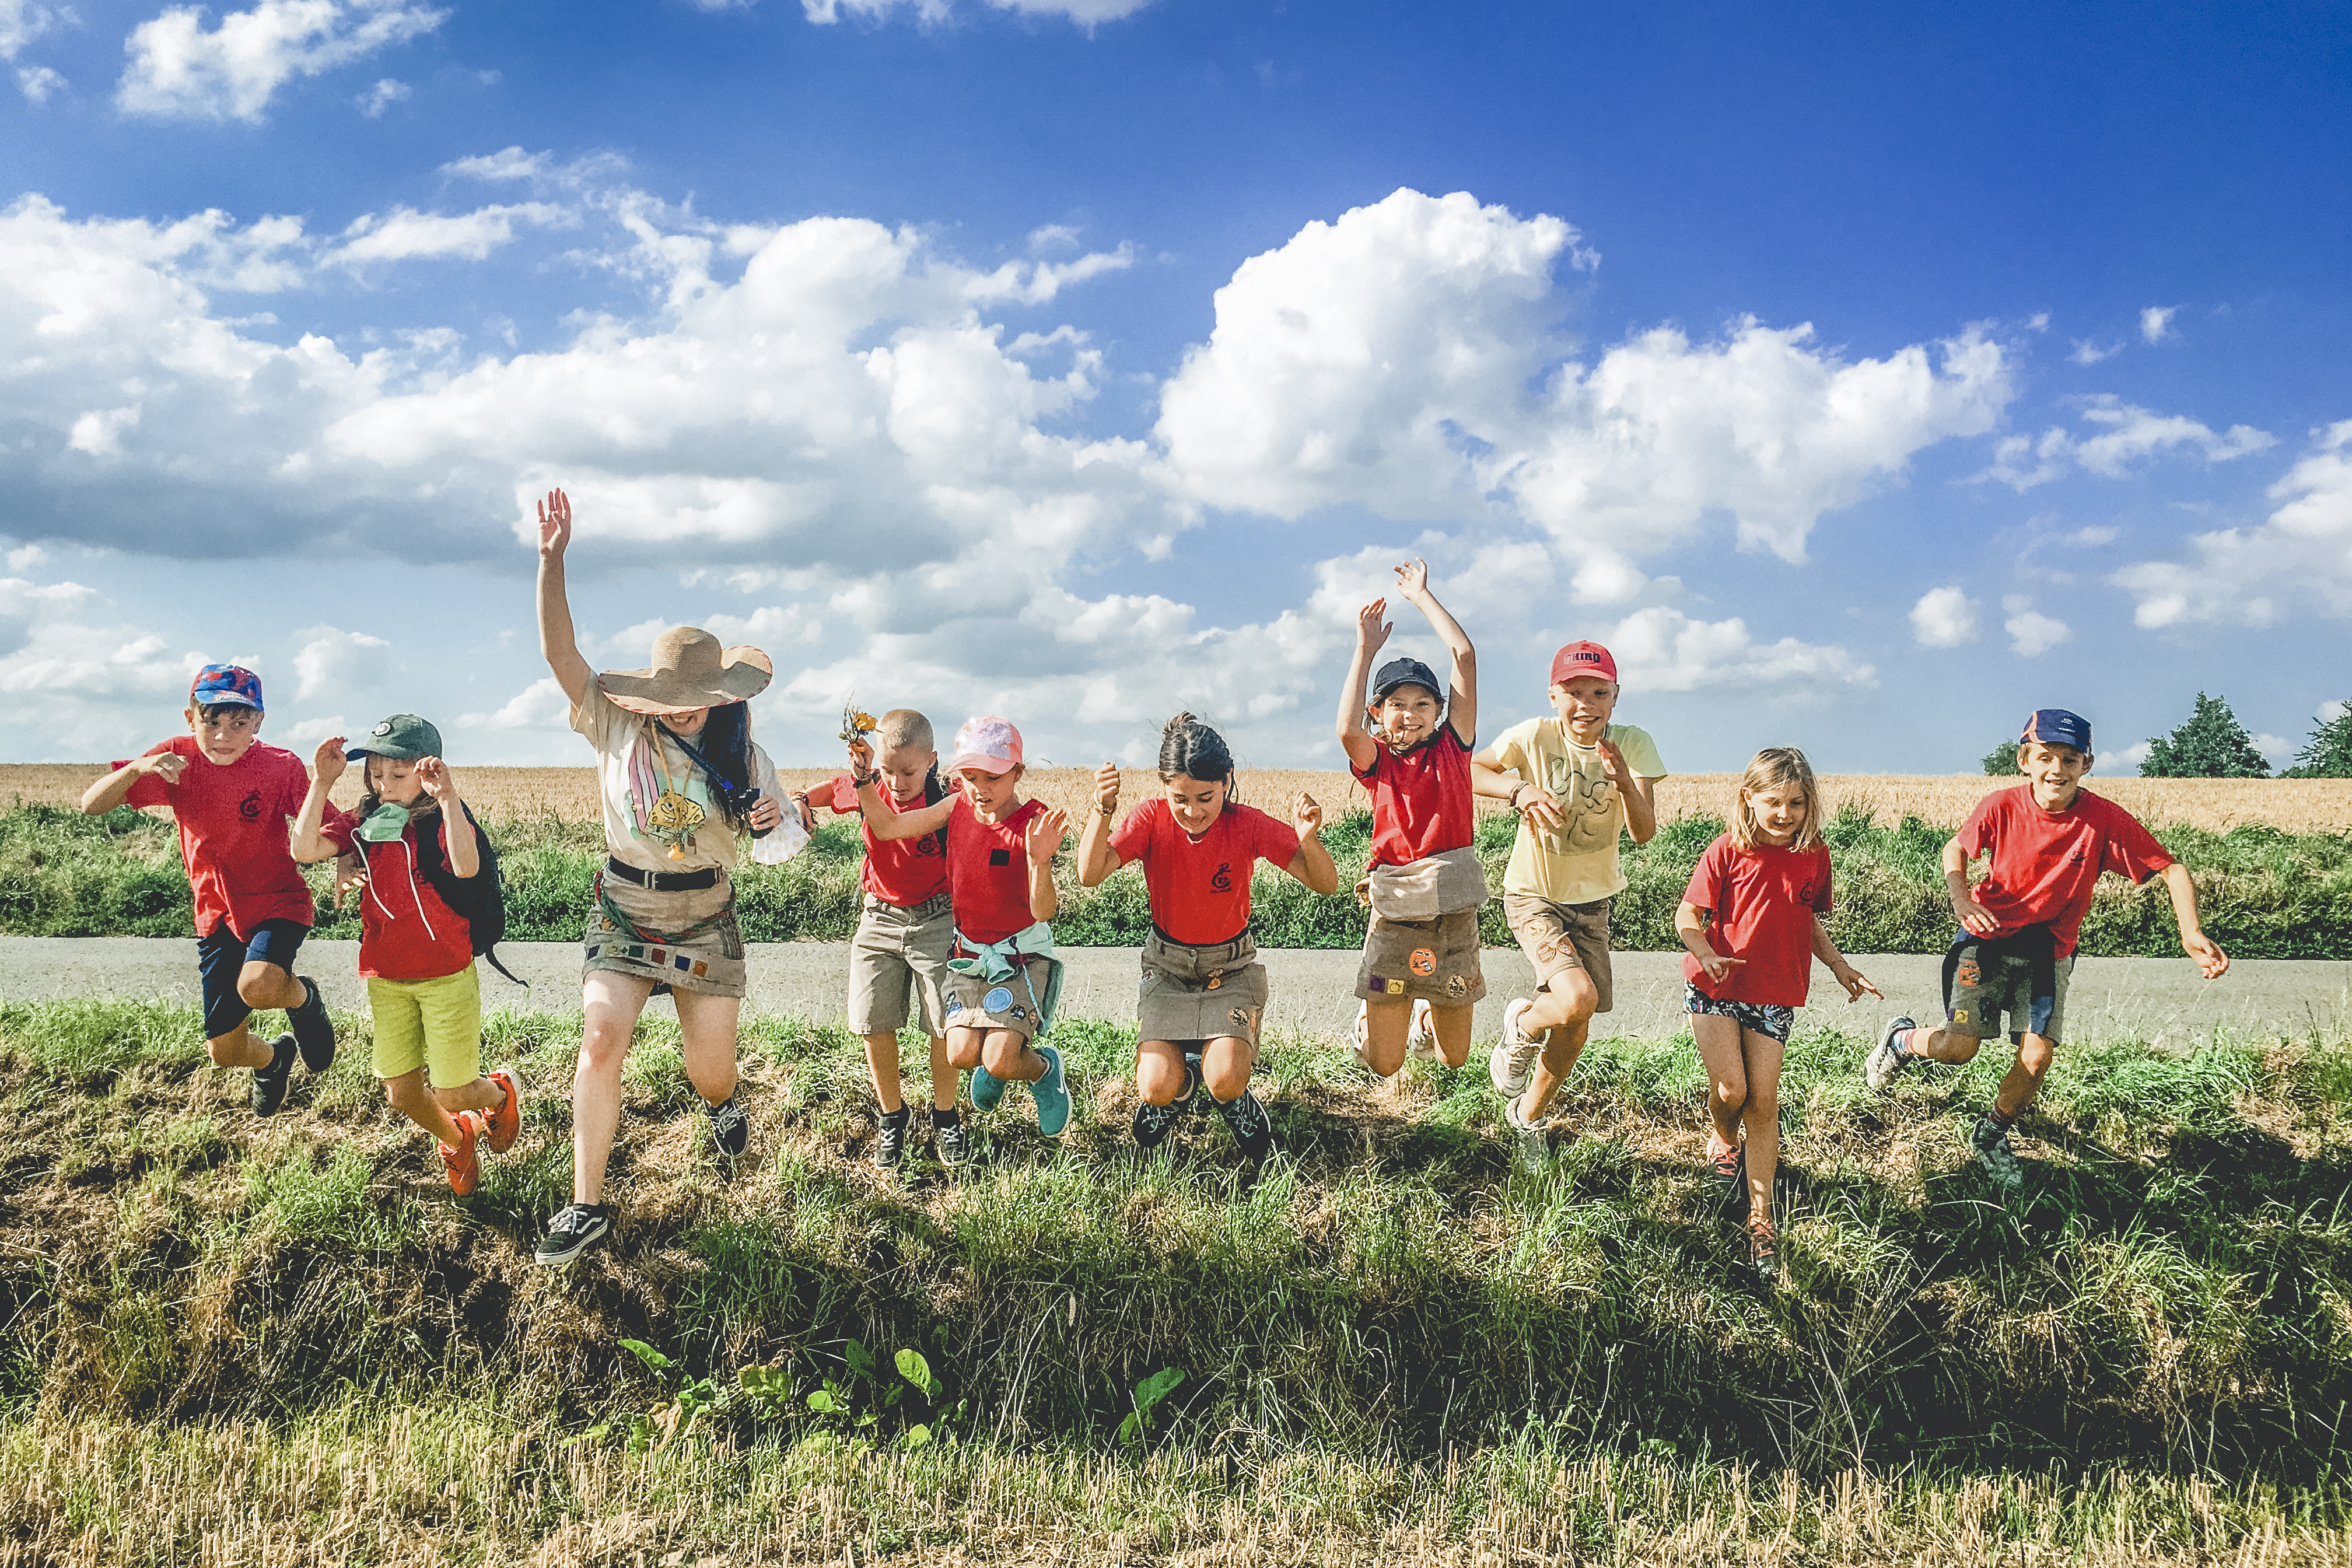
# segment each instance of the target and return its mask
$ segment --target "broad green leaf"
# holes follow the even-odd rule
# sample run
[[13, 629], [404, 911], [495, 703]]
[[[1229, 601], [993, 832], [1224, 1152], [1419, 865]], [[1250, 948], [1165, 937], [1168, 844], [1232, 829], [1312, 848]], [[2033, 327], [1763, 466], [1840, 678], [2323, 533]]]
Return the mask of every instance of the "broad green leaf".
[[937, 1397], [939, 1386], [925, 1358], [914, 1349], [902, 1349], [896, 1353], [895, 1364], [901, 1376], [929, 1397]]
[[917, 1449], [929, 1445], [932, 1440], [932, 1434], [927, 1426], [916, 1425], [908, 1428], [903, 1436], [903, 1446], [909, 1450]]

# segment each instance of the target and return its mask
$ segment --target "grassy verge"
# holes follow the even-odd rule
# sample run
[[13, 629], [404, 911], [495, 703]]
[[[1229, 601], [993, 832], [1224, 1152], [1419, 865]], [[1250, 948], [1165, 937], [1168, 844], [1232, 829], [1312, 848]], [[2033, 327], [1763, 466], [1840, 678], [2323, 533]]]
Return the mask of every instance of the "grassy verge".
[[[190, 936], [193, 910], [173, 828], [126, 808], [95, 820], [61, 807], [22, 806], [0, 813], [0, 933], [37, 936]], [[2255, 824], [2220, 833], [2188, 826], [2159, 829], [2158, 838], [2196, 874], [2206, 929], [2238, 958], [2336, 958], [2352, 951], [2352, 835], [2290, 834]], [[1829, 830], [1837, 868], [1832, 936], [1851, 952], [1940, 952], [1953, 928], [1937, 860], [1949, 832], [1910, 817], [1884, 826], [1858, 807], [1840, 815]], [[739, 876], [741, 922], [749, 941], [846, 940], [858, 917], [861, 845], [854, 825], [825, 826], [806, 851], [782, 867], [743, 866]], [[603, 849], [600, 828], [548, 816], [492, 822], [507, 875], [509, 937], [520, 941], [575, 940]], [[1724, 825], [1702, 815], [1669, 821], [1648, 846], [1622, 845], [1629, 884], [1612, 911], [1612, 940], [1621, 950], [1677, 951], [1673, 915], [1697, 858]], [[1272, 947], [1348, 948], [1361, 945], [1365, 914], [1352, 897], [1321, 898], [1263, 866], [1253, 887], [1260, 944]], [[2095, 956], [2178, 956], [2178, 934], [2161, 883], [2133, 889], [2113, 876], [2104, 880], [2083, 931], [2083, 952]], [[1150, 922], [1140, 876], [1126, 871], [1098, 889], [1079, 890], [1065, 863], [1057, 938], [1067, 945], [1139, 945]], [[1370, 817], [1360, 811], [1324, 830], [1347, 887], [1360, 876], [1368, 857]], [[1496, 888], [1511, 844], [1512, 818], [1482, 818], [1478, 844]], [[319, 935], [356, 938], [357, 908], [330, 913]], [[1511, 945], [1497, 902], [1486, 911], [1484, 934], [1489, 945]]]

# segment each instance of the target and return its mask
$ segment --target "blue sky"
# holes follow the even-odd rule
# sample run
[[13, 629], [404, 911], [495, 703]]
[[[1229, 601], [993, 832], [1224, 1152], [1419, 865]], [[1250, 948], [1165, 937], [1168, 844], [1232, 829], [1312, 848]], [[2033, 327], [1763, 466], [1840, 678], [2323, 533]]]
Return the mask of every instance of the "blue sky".
[[100, 759], [169, 732], [193, 662], [248, 658], [269, 683], [272, 736], [295, 744], [406, 708], [441, 722], [459, 762], [576, 761], [532, 642], [524, 498], [562, 481], [583, 513], [574, 589], [592, 659], [634, 667], [660, 626], [688, 619], [769, 649], [780, 673], [757, 723], [781, 761], [824, 760], [839, 700], [1008, 713], [1051, 761], [1142, 760], [1179, 705], [1223, 723], [1245, 763], [1332, 765], [1329, 718], [1357, 603], [1403, 552], [1421, 552], [1482, 649], [1488, 730], [1538, 708], [1549, 649], [1575, 636], [1610, 640], [1626, 671], [1622, 717], [1650, 728], [1675, 772], [1737, 768], [1759, 744], [1797, 742], [1829, 771], [1960, 771], [2033, 705], [2088, 712], [2111, 768], [2212, 689], [2284, 756], [2352, 684], [2352, 16], [2339, 6], [2014, 8], [1250, 5], [1189, 0], [765, 0], [733, 5], [274, 0], [212, 7], [0, 2], [0, 759]]

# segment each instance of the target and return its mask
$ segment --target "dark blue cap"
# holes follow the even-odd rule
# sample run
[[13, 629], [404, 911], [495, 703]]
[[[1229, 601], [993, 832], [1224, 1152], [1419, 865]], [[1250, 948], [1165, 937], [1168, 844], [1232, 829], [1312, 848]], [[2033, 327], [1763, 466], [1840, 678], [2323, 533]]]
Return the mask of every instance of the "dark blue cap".
[[2085, 754], [2093, 752], [2091, 726], [2086, 720], [2071, 711], [2059, 709], [2036, 710], [2025, 722], [2020, 741], [2068, 746]]
[[1419, 684], [1428, 689], [1442, 706], [1445, 699], [1446, 689], [1430, 667], [1416, 658], [1404, 657], [1391, 660], [1381, 667], [1374, 678], [1370, 700], [1376, 703], [1383, 700], [1399, 687], [1408, 684]]

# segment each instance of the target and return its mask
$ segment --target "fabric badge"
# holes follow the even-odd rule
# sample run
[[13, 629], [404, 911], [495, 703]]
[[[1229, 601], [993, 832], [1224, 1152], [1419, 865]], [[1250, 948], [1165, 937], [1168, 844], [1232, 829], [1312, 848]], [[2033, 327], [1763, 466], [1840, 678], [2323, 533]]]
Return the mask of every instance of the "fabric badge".
[[1250, 1008], [1234, 1008], [1230, 1014], [1230, 1018], [1237, 1032], [1246, 1030], [1250, 1027], [1252, 1016]]
[[1958, 984], [1969, 987], [1975, 987], [1981, 984], [1981, 971], [1979, 962], [1971, 957], [1958, 961], [1954, 976]]
[[1223, 976], [1223, 971], [1217, 971], [1212, 973], [1207, 978], [1204, 984], [1206, 990], [1214, 991], [1221, 987]]
[[1465, 994], [1468, 988], [1467, 979], [1463, 975], [1457, 973], [1450, 976], [1445, 984], [1445, 988], [1449, 997], [1458, 998]]
[[1013, 997], [1009, 988], [998, 986], [988, 991], [982, 999], [982, 1011], [992, 1013], [1003, 1013], [1012, 1006]]
[[1383, 979], [1378, 976], [1373, 976], [1373, 983], [1381, 987], [1386, 995], [1402, 995], [1406, 990], [1406, 982], [1401, 979]]
[[1954, 1011], [1951, 1015], [1951, 1019], [1954, 1023], [1965, 1025], [1970, 1021], [1970, 1013], [1969, 1008], [1961, 1007]]
[[1008, 1016], [1016, 1021], [1025, 1021], [1028, 1016], [1027, 1010], [1020, 1005], [1014, 1005], [1010, 1008]]
[[1436, 965], [1436, 958], [1433, 950], [1425, 947], [1413, 950], [1409, 960], [1409, 967], [1415, 975], [1426, 977], [1433, 974]]

